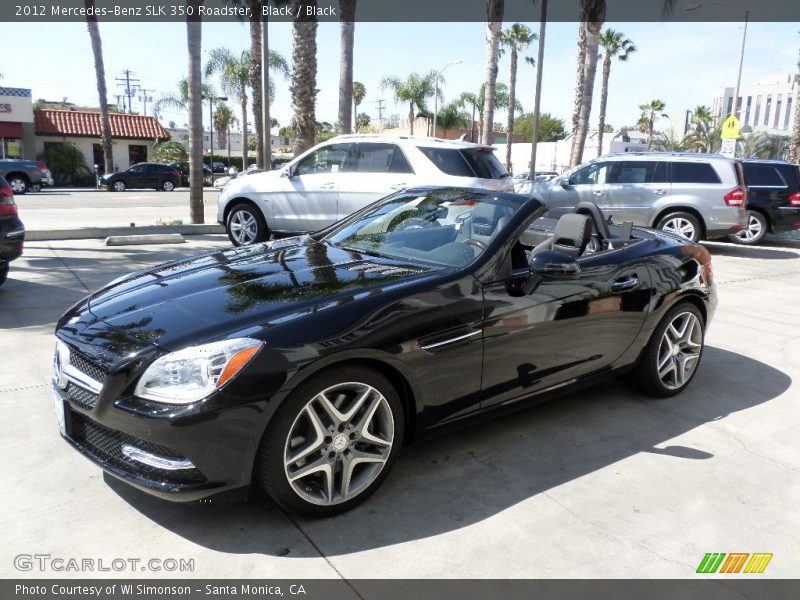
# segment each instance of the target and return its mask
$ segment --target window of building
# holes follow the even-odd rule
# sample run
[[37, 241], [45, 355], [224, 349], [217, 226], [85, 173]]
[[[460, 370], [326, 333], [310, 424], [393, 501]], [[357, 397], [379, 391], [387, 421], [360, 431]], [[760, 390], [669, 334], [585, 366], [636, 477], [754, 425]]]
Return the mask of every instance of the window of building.
[[129, 162], [130, 166], [147, 160], [147, 145], [136, 145], [132, 144], [128, 146]]
[[777, 129], [779, 124], [779, 120], [782, 102], [782, 94], [778, 94], [777, 97], [776, 102], [774, 119], [773, 126], [774, 129]]
[[790, 94], [787, 98], [787, 101], [785, 114], [783, 128], [784, 131], [788, 131], [792, 108], [793, 97]]
[[747, 99], [745, 112], [744, 123], [745, 125], [749, 124], [752, 100], [752, 96], [748, 96]]
[[766, 99], [765, 108], [765, 113], [763, 125], [768, 126], [769, 124], [769, 120], [771, 108], [772, 99], [772, 95], [767, 95]]
[[22, 140], [15, 138], [0, 138], [0, 158], [7, 159], [20, 159], [23, 157], [22, 150]]
[[733, 99], [732, 96], [727, 98], [727, 109], [726, 114], [728, 115], [732, 114]]
[[759, 121], [760, 112], [761, 106], [761, 102], [762, 96], [758, 94], [756, 101], [755, 110], [754, 114], [753, 125], [758, 125]]

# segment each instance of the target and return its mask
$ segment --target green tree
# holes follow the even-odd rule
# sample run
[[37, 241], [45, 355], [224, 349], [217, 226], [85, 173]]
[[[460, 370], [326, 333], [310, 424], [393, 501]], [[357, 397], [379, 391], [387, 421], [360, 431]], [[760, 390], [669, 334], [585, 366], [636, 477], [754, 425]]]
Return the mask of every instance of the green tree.
[[[800, 93], [795, 93], [794, 98], [794, 103], [791, 134], [789, 138], [786, 159], [791, 162], [798, 162], [800, 158]], [[794, 75], [795, 87], [800, 83], [800, 51], [798, 51], [797, 73]]]
[[215, 109], [213, 122], [214, 128], [218, 134], [219, 144], [223, 144], [228, 138], [230, 128], [237, 120], [231, 108], [226, 103], [218, 103]]
[[[554, 117], [549, 113], [541, 113], [539, 119], [539, 142], [551, 142], [561, 140], [567, 137], [567, 133], [563, 119]], [[516, 131], [522, 135], [525, 142], [532, 143], [533, 113], [525, 113], [517, 118], [515, 125]]]
[[612, 29], [608, 29], [601, 34], [599, 42], [604, 52], [602, 71], [602, 79], [599, 114], [598, 143], [598, 157], [602, 154], [603, 138], [606, 131], [605, 122], [607, 105], [609, 81], [612, 59], [615, 57], [622, 61], [626, 61], [632, 53], [636, 52], [636, 47], [629, 39], [625, 38], [623, 34]]
[[104, 173], [111, 173], [113, 169], [113, 155], [109, 112], [102, 46], [94, 0], [84, 0], [84, 5], [86, 9], [86, 16], [87, 26], [93, 53], [97, 89], [101, 115], [101, 142], [103, 151]]
[[177, 141], [171, 140], [158, 142], [154, 146], [150, 157], [152, 161], [157, 162], [169, 163], [174, 162], [183, 161], [188, 159], [188, 153], [185, 147]]
[[358, 113], [356, 117], [356, 130], [360, 132], [365, 131], [369, 129], [371, 125], [371, 119], [369, 115], [365, 113]]
[[72, 184], [75, 178], [80, 176], [89, 174], [91, 172], [87, 165], [82, 152], [72, 142], [56, 142], [46, 144], [45, 150], [37, 156], [37, 159], [46, 162], [58, 185], [65, 185]]
[[[528, 26], [516, 23], [509, 28], [502, 31], [500, 41], [502, 45], [510, 49], [510, 68], [509, 103], [513, 106], [516, 102], [516, 84], [519, 53], [525, 53], [532, 42], [538, 39], [537, 35], [532, 32]], [[506, 168], [511, 172], [511, 152], [512, 138], [514, 131], [514, 122], [515, 110], [509, 110], [507, 123]], [[534, 64], [532, 57], [525, 57], [526, 62]]]
[[[483, 110], [485, 99], [486, 85], [482, 84], [479, 92], [475, 94], [468, 92], [462, 93], [456, 100], [460, 106], [471, 109], [472, 121], [474, 125], [476, 111], [480, 111], [478, 119], [479, 128], [482, 128], [484, 119]], [[505, 83], [497, 83], [495, 87], [494, 108], [496, 110], [509, 109], [511, 100], [508, 88]], [[473, 132], [470, 140], [475, 141], [483, 138], [482, 129], [479, 129], [479, 134], [476, 139]], [[519, 102], [515, 102], [515, 109], [518, 113], [522, 111], [522, 107]]]
[[[293, 20], [292, 64], [291, 93], [294, 116], [293, 121], [294, 136], [293, 151], [296, 156], [313, 146], [315, 142], [316, 125], [317, 63], [317, 42], [316, 38], [318, 25], [316, 14], [316, 0], [292, 0], [292, 14], [297, 16]], [[310, 8], [314, 14], [309, 15], [305, 8]]]
[[469, 122], [469, 115], [463, 112], [462, 108], [456, 100], [442, 107], [437, 114], [437, 128], [443, 129], [445, 139], [449, 131], [456, 128], [466, 127]]
[[648, 103], [638, 106], [642, 112], [638, 124], [640, 128], [648, 134], [648, 139], [647, 150], [651, 150], [653, 142], [655, 123], [662, 117], [669, 117], [663, 112], [665, 109], [665, 104], [662, 100], [656, 99]]
[[[251, 61], [249, 51], [242, 51], [237, 57], [228, 48], [214, 48], [209, 53], [209, 59], [205, 68], [206, 77], [218, 74], [222, 91], [227, 95], [238, 97], [242, 114], [242, 148], [249, 150], [247, 121], [248, 89], [250, 78]], [[243, 169], [248, 167], [248, 154], [246, 150], [243, 154]]]
[[[404, 80], [394, 77], [385, 77], [380, 84], [382, 89], [392, 89], [396, 103], [407, 103], [409, 107], [408, 116], [409, 120], [410, 134], [414, 135], [414, 126], [415, 112], [428, 112], [426, 104], [427, 99], [433, 97], [436, 91], [435, 83], [437, 75], [433, 70], [424, 76], [413, 72]], [[441, 91], [439, 95], [441, 100]]]
[[353, 114], [357, 116], [357, 111], [358, 107], [363, 101], [366, 95], [366, 89], [363, 83], [356, 81], [352, 82], [352, 92]]

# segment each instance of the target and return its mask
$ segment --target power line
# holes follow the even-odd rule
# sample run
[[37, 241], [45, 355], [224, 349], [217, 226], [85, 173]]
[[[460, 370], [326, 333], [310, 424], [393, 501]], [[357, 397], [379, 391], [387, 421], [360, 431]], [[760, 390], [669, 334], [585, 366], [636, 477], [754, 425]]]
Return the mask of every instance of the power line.
[[121, 72], [122, 77], [114, 78], [118, 82], [117, 86], [123, 88], [123, 96], [127, 97], [127, 110], [124, 106], [122, 111], [130, 113], [132, 112], [132, 97], [135, 93], [137, 87], [141, 80], [131, 77], [136, 74], [128, 69], [126, 69]]
[[155, 89], [147, 89], [139, 87], [138, 89], [139, 95], [139, 101], [143, 103], [143, 113], [146, 117], [147, 113], [147, 106], [148, 102], [153, 102], [153, 97], [148, 93], [156, 91]]
[[379, 129], [382, 130], [383, 128], [383, 112], [385, 108], [383, 98], [378, 100], [374, 101], [377, 106], [378, 113]]

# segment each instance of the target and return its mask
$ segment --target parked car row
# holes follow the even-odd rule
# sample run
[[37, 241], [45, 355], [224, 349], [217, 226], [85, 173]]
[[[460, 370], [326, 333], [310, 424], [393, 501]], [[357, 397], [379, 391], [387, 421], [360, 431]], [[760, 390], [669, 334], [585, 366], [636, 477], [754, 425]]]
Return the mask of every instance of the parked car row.
[[13, 193], [17, 195], [22, 195], [30, 191], [37, 192], [44, 186], [54, 186], [54, 181], [52, 175], [46, 163], [39, 161], [22, 160], [12, 159], [0, 159], [0, 177], [4, 178], [10, 187]]

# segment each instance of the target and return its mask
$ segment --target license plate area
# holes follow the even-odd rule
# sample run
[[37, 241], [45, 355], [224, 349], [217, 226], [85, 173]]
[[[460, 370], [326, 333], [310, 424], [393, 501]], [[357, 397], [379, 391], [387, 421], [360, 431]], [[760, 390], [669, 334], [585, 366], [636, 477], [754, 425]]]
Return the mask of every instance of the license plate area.
[[67, 427], [66, 426], [66, 410], [65, 401], [57, 391], [53, 390], [53, 407], [56, 420], [59, 429], [59, 433], [63, 436], [66, 436]]

